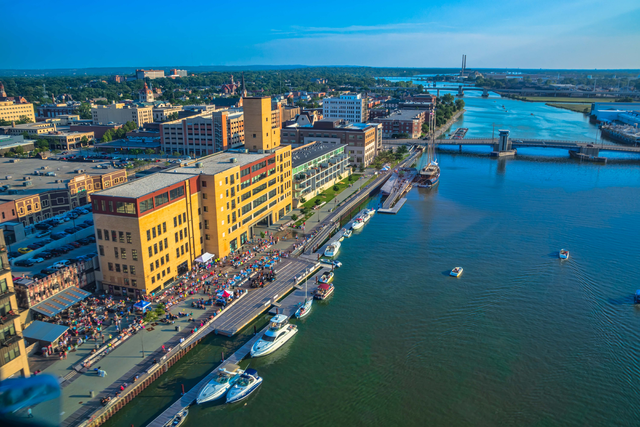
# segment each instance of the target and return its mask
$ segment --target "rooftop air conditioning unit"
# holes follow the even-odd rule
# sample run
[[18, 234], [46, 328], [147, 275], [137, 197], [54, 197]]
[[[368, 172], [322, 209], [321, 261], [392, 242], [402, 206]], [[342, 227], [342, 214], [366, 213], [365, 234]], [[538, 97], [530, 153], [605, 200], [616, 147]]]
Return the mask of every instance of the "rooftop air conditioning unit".
[[199, 162], [195, 163], [195, 166], [198, 168], [203, 167], [203, 162]]
[[23, 181], [23, 186], [27, 187], [32, 186], [33, 186], [33, 182], [29, 181], [25, 181], [24, 183]]
[[233, 157], [231, 158], [230, 159], [230, 163], [237, 163], [238, 159], [237, 161], [237, 158]]

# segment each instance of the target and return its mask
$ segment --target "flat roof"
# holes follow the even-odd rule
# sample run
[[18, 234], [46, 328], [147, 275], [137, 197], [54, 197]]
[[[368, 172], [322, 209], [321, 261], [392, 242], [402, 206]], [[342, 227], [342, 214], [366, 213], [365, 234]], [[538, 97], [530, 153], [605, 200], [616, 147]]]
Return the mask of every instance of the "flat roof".
[[292, 152], [292, 167], [295, 168], [314, 159], [325, 155], [347, 145], [344, 144], [330, 144], [319, 142], [313, 142], [296, 148]]
[[[105, 170], [95, 168], [99, 164], [108, 163], [108, 160], [93, 163], [87, 162], [74, 162], [51, 160], [46, 160], [35, 158], [20, 158], [18, 162], [12, 163], [10, 158], [0, 158], [0, 186], [6, 185], [10, 186], [9, 190], [20, 190], [19, 194], [8, 194], [8, 192], [0, 192], [0, 200], [13, 200], [21, 198], [28, 195], [41, 193], [45, 191], [60, 189], [66, 189], [66, 185], [69, 180], [81, 174], [74, 172], [74, 170], [79, 169], [84, 169], [83, 174], [92, 175], [101, 175], [114, 171], [114, 169]], [[33, 174], [36, 169], [44, 173], [51, 172], [56, 173], [56, 176], [37, 176]], [[27, 187], [23, 186], [25, 176], [29, 176], [32, 186]], [[55, 180], [62, 180], [63, 182], [57, 184]], [[11, 176], [11, 179], [5, 179], [6, 176]], [[48, 169], [41, 169], [44, 165]]]
[[424, 112], [427, 110], [400, 110], [392, 112], [388, 117], [380, 118], [375, 119], [378, 120], [385, 121], [406, 120], [412, 120], [416, 118], [416, 116], [422, 112]]
[[23, 332], [23, 336], [27, 339], [41, 341], [50, 343], [55, 341], [68, 330], [68, 326], [60, 325], [36, 320], [29, 325]]
[[[139, 198], [143, 196], [202, 174], [209, 175], [214, 175], [229, 169], [236, 167], [242, 167], [272, 155], [272, 152], [262, 153], [251, 153], [221, 152], [212, 155], [191, 161], [188, 165], [162, 171], [151, 176], [143, 178], [98, 192], [93, 194], [100, 196], [120, 197], [129, 198]], [[235, 158], [237, 162], [231, 163], [231, 158]], [[196, 163], [202, 163], [202, 166], [196, 167]]]

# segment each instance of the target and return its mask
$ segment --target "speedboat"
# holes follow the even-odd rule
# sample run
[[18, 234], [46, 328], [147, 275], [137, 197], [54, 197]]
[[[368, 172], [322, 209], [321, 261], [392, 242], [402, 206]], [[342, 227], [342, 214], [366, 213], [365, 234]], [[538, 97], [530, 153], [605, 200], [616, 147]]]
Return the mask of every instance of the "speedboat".
[[367, 211], [367, 212], [369, 216], [373, 216], [376, 212], [376, 210], [372, 208]]
[[355, 219], [351, 227], [353, 231], [354, 230], [357, 230], [363, 227], [364, 226], [364, 222], [362, 218], [359, 217]]
[[362, 215], [362, 218], [365, 223], [368, 222], [371, 217], [371, 216], [366, 209], [365, 211]]
[[199, 404], [215, 400], [224, 396], [227, 392], [238, 380], [244, 372], [239, 366], [232, 364], [228, 364], [224, 367], [219, 369], [217, 376], [210, 381], [200, 392], [197, 398], [197, 403]]
[[334, 274], [332, 271], [329, 271], [322, 274], [318, 281], [320, 283], [330, 283], [332, 280], [333, 282]]
[[450, 275], [451, 276], [455, 277], [459, 277], [462, 273], [463, 272], [463, 268], [461, 267], [455, 267], [455, 268], [451, 270]]
[[248, 397], [260, 386], [263, 380], [255, 369], [247, 369], [240, 377], [239, 379], [228, 392], [226, 402], [229, 403], [233, 403], [238, 402]]
[[177, 427], [183, 424], [188, 414], [188, 408], [187, 410], [186, 408], [181, 411], [168, 422], [166, 423], [164, 427]]
[[306, 317], [310, 312], [312, 307], [313, 299], [311, 298], [307, 298], [304, 302], [299, 304], [298, 308], [295, 314], [296, 318], [300, 319]]
[[562, 259], [568, 259], [569, 257], [569, 251], [564, 249], [561, 249], [559, 252], [559, 258]]
[[253, 346], [251, 350], [251, 357], [258, 357], [267, 355], [275, 351], [291, 338], [298, 332], [297, 325], [289, 324], [287, 315], [280, 314], [273, 317], [270, 321], [270, 327], [258, 341]]
[[334, 289], [334, 285], [326, 283], [321, 283], [315, 291], [314, 293], [314, 297], [315, 299], [324, 300], [327, 298], [333, 293]]
[[333, 260], [324, 258], [323, 257], [320, 261], [323, 263], [333, 266], [335, 268], [339, 268], [343, 265], [342, 264], [341, 262], [337, 260]]
[[343, 234], [344, 237], [349, 238], [351, 237], [352, 233], [352, 231], [350, 230], [346, 230]]
[[327, 247], [324, 252], [324, 256], [331, 257], [332, 257], [336, 256], [342, 244], [338, 241], [336, 241], [327, 246]]

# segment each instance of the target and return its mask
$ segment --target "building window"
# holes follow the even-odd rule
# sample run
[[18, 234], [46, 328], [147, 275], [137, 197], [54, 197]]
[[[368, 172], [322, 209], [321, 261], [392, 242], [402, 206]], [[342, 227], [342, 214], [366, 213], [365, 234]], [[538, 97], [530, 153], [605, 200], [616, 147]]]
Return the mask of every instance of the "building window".
[[113, 263], [109, 262], [108, 265], [108, 269], [109, 271], [113, 271], [114, 270], [113, 265]]
[[148, 229], [146, 233], [147, 235], [147, 241], [151, 240], [151, 231], [149, 230]]
[[205, 234], [205, 240], [208, 240], [206, 241], [210, 240], [210, 235], [209, 234]]
[[124, 264], [122, 266], [122, 272], [128, 274], [128, 265]]
[[119, 256], [119, 251], [117, 247], [115, 247], [114, 250], [114, 255], [117, 260]]
[[104, 246], [100, 245], [98, 246], [99, 250], [99, 254], [102, 256], [106, 255], [104, 253]]
[[169, 256], [170, 255], [166, 254], [165, 259], [168, 264], [169, 261]]
[[121, 248], [121, 254], [120, 252], [121, 258], [121, 259], [125, 260], [126, 258], [126, 250], [125, 248]]
[[104, 232], [104, 240], [108, 241], [110, 240], [109, 237], [109, 231], [105, 229]]
[[126, 242], [129, 244], [133, 243], [132, 242], [132, 236], [130, 232], [126, 232]]
[[102, 240], [102, 231], [101, 229], [97, 229], [97, 236], [99, 240]]
[[156, 238], [156, 228], [154, 227], [151, 229], [152, 233], [152, 237], [155, 238]]
[[131, 282], [131, 286], [133, 287], [137, 287], [137, 281], [136, 279], [132, 279]]
[[174, 217], [174, 227], [177, 227], [178, 223], [177, 222], [177, 217]]
[[158, 244], [159, 244], [159, 251], [162, 251], [163, 249], [163, 243], [161, 239]]
[[133, 275], [135, 275], [135, 266], [131, 265], [130, 268], [130, 273]]
[[166, 222], [163, 222], [162, 226], [163, 230], [163, 233], [167, 231]]
[[120, 231], [119, 234], [119, 242], [121, 243], [125, 243], [124, 234], [125, 233]]
[[116, 231], [112, 230], [111, 231], [111, 241], [116, 242], [117, 240], [117, 236]]
[[138, 260], [137, 253], [137, 249], [132, 249], [132, 260], [136, 261]]
[[149, 246], [148, 249], [149, 257], [152, 257], [153, 255], [153, 250], [151, 246]]
[[167, 248], [168, 248], [168, 240], [166, 237], [164, 240], [164, 247]]
[[155, 276], [152, 276], [151, 279], [152, 284], [155, 283]]
[[176, 248], [176, 257], [179, 258], [180, 256], [180, 248]]
[[154, 270], [154, 263], [152, 263], [154, 262], [150, 263], [150, 271], [153, 272]]
[[154, 249], [154, 254], [157, 254], [158, 252], [158, 247], [157, 242], [156, 245], [155, 243], [153, 247]]

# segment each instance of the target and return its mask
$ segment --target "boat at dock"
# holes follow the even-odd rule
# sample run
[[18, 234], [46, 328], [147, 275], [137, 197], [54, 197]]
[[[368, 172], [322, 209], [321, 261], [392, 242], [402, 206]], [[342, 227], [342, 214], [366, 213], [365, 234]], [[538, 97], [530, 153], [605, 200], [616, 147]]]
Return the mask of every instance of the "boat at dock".
[[247, 369], [240, 377], [239, 379], [229, 391], [227, 395], [226, 403], [236, 403], [250, 396], [262, 384], [263, 380], [255, 369]]
[[202, 389], [195, 401], [199, 404], [222, 398], [228, 391], [238, 380], [244, 372], [239, 366], [232, 364], [228, 364], [218, 370], [218, 375], [213, 379]]
[[186, 419], [186, 418], [188, 414], [188, 409], [185, 408], [185, 409], [181, 411], [173, 418], [168, 422], [166, 423], [164, 427], [177, 427], [182, 425]]
[[564, 260], [569, 258], [569, 251], [564, 249], [561, 249], [559, 252], [559, 258]]
[[352, 234], [352, 230], [346, 230], [343, 232], [343, 236], [347, 238], [350, 238]]
[[469, 129], [467, 128], [458, 128], [454, 133], [451, 138], [452, 139], [463, 139], [467, 133]]
[[[435, 144], [432, 134], [432, 139], [428, 143], [426, 164], [419, 172], [415, 179], [418, 188], [432, 188], [439, 183], [440, 173], [440, 168], [435, 155]], [[467, 134], [465, 128], [459, 128], [456, 132], [461, 129], [465, 129], [464, 134]]]
[[296, 318], [299, 319], [306, 317], [310, 312], [312, 308], [313, 298], [308, 298], [307, 280], [305, 280], [305, 300], [299, 304], [298, 308], [295, 314]]
[[364, 221], [362, 218], [358, 217], [357, 217], [353, 222], [351, 226], [352, 230], [357, 230], [363, 227], [364, 225]]
[[297, 325], [289, 324], [288, 317], [282, 314], [280, 314], [273, 317], [270, 321], [270, 327], [258, 341], [253, 346], [251, 350], [251, 357], [258, 357], [267, 355], [274, 352], [295, 335], [298, 332]]
[[314, 298], [320, 300], [324, 300], [330, 296], [333, 293], [334, 289], [334, 285], [332, 284], [327, 283], [323, 283], [318, 286], [314, 293]]
[[337, 255], [340, 249], [341, 245], [340, 241], [338, 240], [328, 245], [324, 252], [324, 256], [329, 257], [333, 257]]
[[369, 216], [373, 216], [376, 212], [376, 209], [370, 208], [372, 209], [368, 209], [367, 212]]
[[329, 271], [322, 274], [318, 281], [320, 283], [330, 283], [334, 278], [334, 273], [331, 271]]
[[606, 164], [607, 162], [607, 158], [605, 157], [591, 155], [572, 150], [569, 150], [569, 154], [570, 158], [585, 161], [597, 163], [602, 163]]
[[456, 267], [452, 269], [450, 273], [450, 276], [455, 277], [459, 277], [463, 272], [463, 268], [461, 267]]

